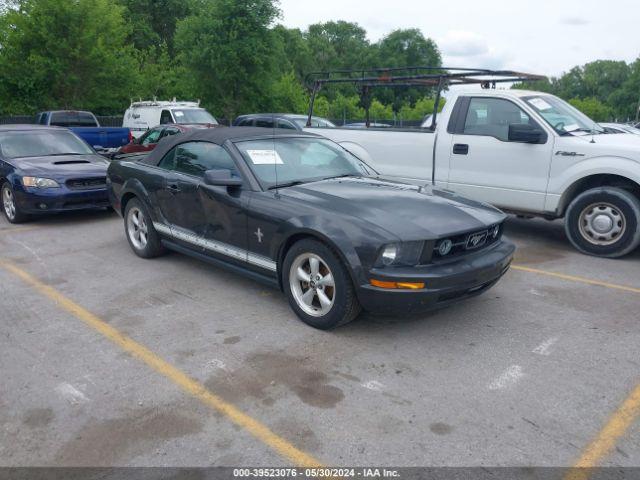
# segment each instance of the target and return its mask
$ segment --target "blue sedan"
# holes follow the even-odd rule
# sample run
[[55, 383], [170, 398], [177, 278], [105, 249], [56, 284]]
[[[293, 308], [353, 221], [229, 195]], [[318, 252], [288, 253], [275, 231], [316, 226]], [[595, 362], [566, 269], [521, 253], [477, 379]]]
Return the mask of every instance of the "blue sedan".
[[3, 212], [10, 223], [20, 223], [28, 220], [30, 216], [73, 210], [104, 208], [109, 207], [106, 185], [106, 173], [109, 162], [98, 154], [74, 133], [64, 128], [29, 125], [9, 125], [0, 127], [0, 196], [2, 200]]

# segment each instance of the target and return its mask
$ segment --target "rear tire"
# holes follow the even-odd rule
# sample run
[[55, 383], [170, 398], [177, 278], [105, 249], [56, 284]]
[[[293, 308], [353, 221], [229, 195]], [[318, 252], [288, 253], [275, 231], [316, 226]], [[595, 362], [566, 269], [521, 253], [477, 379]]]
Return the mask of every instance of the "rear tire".
[[329, 247], [318, 241], [310, 239], [305, 239], [294, 244], [287, 253], [282, 268], [283, 286], [291, 307], [301, 320], [312, 327], [323, 330], [329, 330], [345, 324], [356, 318], [361, 310], [350, 275], [342, 261]]
[[13, 189], [11, 185], [8, 181], [5, 181], [0, 188], [0, 199], [2, 203], [2, 209], [6, 219], [13, 224], [23, 223], [29, 219], [29, 216], [21, 211], [15, 200]]
[[154, 227], [147, 209], [139, 199], [135, 198], [128, 202], [125, 209], [124, 220], [125, 231], [127, 239], [131, 247], [135, 254], [142, 258], [153, 258], [164, 254], [166, 250], [161, 243], [160, 237]]
[[633, 194], [620, 188], [612, 187], [601, 187], [588, 190], [577, 196], [568, 207], [565, 219], [565, 231], [570, 241], [576, 249], [586, 254], [600, 257], [615, 258], [621, 257], [631, 252], [640, 245], [640, 200]]

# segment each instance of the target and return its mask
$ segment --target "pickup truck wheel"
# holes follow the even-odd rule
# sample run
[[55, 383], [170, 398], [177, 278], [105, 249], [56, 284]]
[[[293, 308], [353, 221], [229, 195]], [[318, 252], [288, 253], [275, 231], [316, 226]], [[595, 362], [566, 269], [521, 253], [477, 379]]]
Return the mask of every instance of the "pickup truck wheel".
[[315, 240], [308, 239], [299, 241], [292, 246], [287, 253], [282, 267], [283, 283], [284, 289], [292, 309], [302, 321], [315, 328], [323, 330], [329, 330], [349, 322], [357, 317], [361, 310], [352, 281], [343, 263], [333, 251], [325, 245]]
[[577, 196], [571, 203], [568, 208], [565, 220], [565, 231], [570, 241], [579, 251], [591, 255], [612, 258], [624, 256], [634, 250], [640, 243], [640, 200], [630, 192], [619, 188], [611, 187], [601, 187], [588, 190]]
[[5, 181], [0, 189], [0, 197], [2, 202], [3, 212], [5, 216], [10, 223], [17, 224], [22, 223], [28, 220], [28, 216], [21, 211], [15, 200], [13, 189], [8, 181]]
[[162, 245], [158, 234], [153, 225], [151, 218], [143, 204], [139, 200], [134, 198], [127, 203], [125, 210], [124, 218], [125, 232], [129, 243], [135, 254], [143, 258], [153, 258], [161, 255], [165, 253], [165, 249]]

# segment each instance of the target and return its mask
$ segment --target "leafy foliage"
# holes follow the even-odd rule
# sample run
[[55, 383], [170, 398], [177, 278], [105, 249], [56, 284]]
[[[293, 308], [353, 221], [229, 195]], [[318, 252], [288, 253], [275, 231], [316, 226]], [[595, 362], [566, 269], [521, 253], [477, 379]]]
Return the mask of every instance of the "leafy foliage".
[[114, 4], [112, 0], [77, 0], [61, 2], [57, 0], [23, 0], [16, 9], [9, 8], [0, 19], [0, 95], [3, 110], [7, 113], [33, 112], [38, 109], [63, 108], [84, 108], [102, 112], [111, 111], [116, 105], [125, 106], [136, 87], [136, 52], [127, 42], [131, 26], [124, 21], [124, 8]]
[[601, 121], [607, 121], [611, 116], [611, 109], [596, 98], [592, 97], [583, 99], [576, 98], [568, 100], [572, 105], [592, 119], [598, 122]]
[[[121, 114], [131, 99], [167, 98], [198, 99], [216, 115], [231, 120], [238, 114], [264, 111], [307, 112], [309, 95], [304, 84], [305, 75], [313, 71], [378, 67], [441, 66], [441, 56], [436, 43], [416, 29], [394, 30], [377, 42], [371, 42], [362, 26], [352, 22], [336, 21], [313, 24], [303, 31], [276, 24], [280, 14], [277, 0], [0, 0], [0, 114], [30, 114], [43, 109], [66, 108], [87, 109], [99, 114]], [[619, 61], [600, 60], [572, 68], [563, 75], [544, 81], [513, 86], [552, 93], [568, 100], [596, 120], [635, 119], [640, 101], [640, 58], [631, 64]], [[316, 115], [348, 120], [364, 118], [363, 104], [370, 103], [371, 120], [420, 120], [434, 109], [433, 93], [425, 89], [376, 89], [365, 103], [352, 85], [325, 88], [315, 101]]]

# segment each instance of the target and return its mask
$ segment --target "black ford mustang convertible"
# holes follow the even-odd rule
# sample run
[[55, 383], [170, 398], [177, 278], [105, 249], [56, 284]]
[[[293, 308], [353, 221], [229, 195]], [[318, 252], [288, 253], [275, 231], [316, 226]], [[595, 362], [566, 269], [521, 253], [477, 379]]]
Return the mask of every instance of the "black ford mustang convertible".
[[297, 316], [314, 328], [329, 329], [354, 319], [362, 309], [387, 313], [426, 310], [481, 293], [496, 283], [509, 267], [515, 246], [502, 236], [505, 215], [494, 208], [427, 186], [417, 186], [384, 178], [340, 146], [319, 136], [298, 132], [253, 128], [221, 128], [213, 130], [201, 130], [164, 140], [147, 158], [115, 160], [109, 167], [107, 182], [111, 204], [124, 218], [126, 236], [135, 254], [145, 258], [157, 256], [169, 249], [188, 254], [269, 283], [283, 290]]

